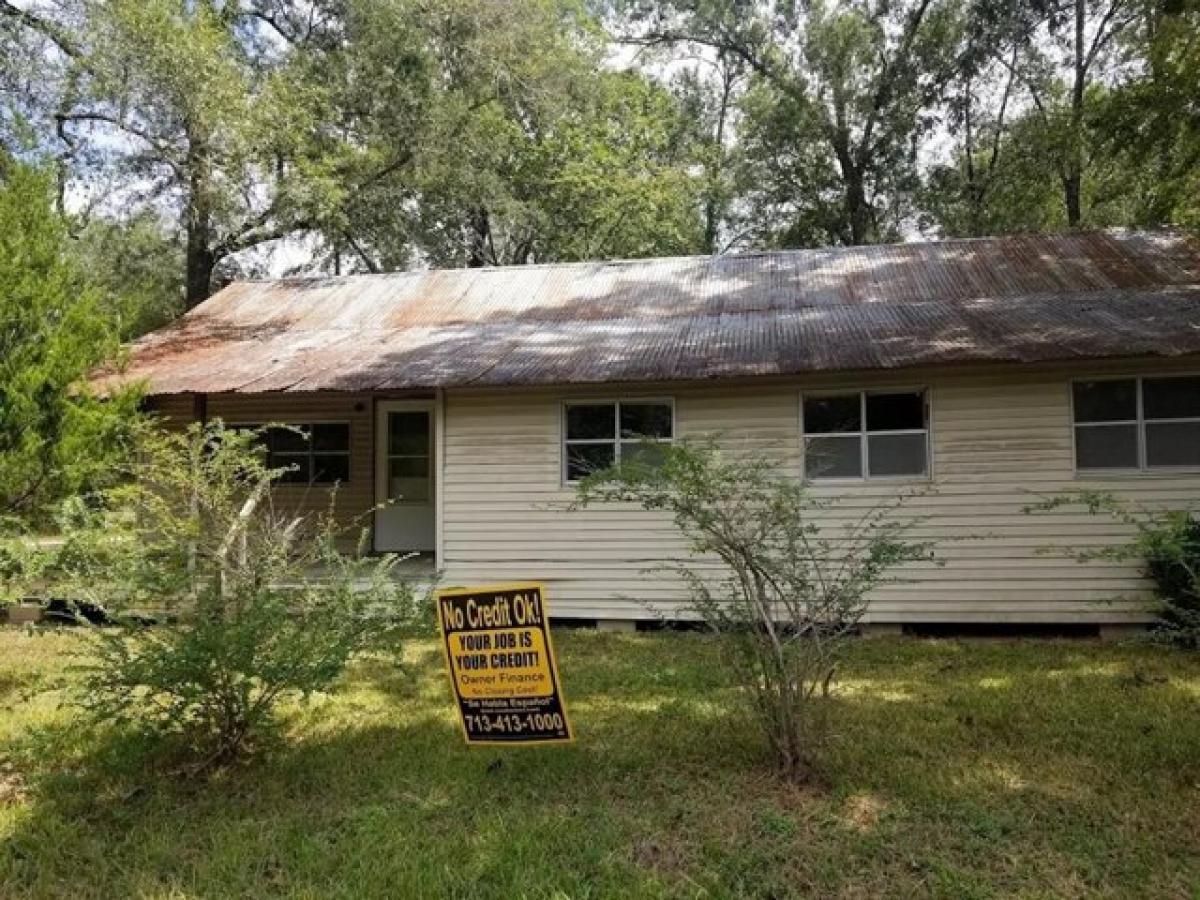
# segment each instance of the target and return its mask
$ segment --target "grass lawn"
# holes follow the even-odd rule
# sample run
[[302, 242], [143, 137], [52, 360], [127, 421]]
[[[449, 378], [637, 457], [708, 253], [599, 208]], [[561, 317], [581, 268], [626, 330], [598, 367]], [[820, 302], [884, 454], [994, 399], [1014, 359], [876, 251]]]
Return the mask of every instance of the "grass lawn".
[[579, 740], [576, 746], [532, 749], [464, 748], [434, 643], [414, 643], [407, 672], [375, 660], [358, 664], [335, 693], [289, 711], [286, 737], [262, 759], [209, 781], [187, 781], [149, 773], [133, 745], [115, 736], [64, 730], [71, 717], [50, 695], [27, 696], [62, 670], [75, 636], [0, 630], [0, 896], [147, 897], [309, 896], [472, 897], [731, 896], [1200, 896], [1200, 658], [1157, 648], [1068, 642], [882, 640], [855, 645], [837, 699], [839, 731], [823, 787], [790, 787], [771, 776], [755, 733], [722, 680], [711, 639], [689, 634], [623, 635], [559, 632], [560, 667]]

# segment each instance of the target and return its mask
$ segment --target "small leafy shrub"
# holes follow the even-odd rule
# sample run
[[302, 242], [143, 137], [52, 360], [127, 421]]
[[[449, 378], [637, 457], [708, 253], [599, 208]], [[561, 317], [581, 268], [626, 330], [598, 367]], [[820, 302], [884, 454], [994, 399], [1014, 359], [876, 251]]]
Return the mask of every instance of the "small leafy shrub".
[[[667, 511], [689, 542], [691, 559], [669, 566], [688, 585], [693, 613], [726, 640], [733, 676], [751, 697], [753, 713], [772, 748], [783, 775], [802, 780], [812, 775], [827, 729], [828, 698], [845, 641], [856, 632], [872, 589], [891, 579], [897, 567], [907, 562], [932, 559], [932, 546], [905, 537], [916, 520], [895, 515], [904, 498], [868, 511], [843, 528], [820, 527], [817, 517], [833, 504], [813, 498], [800, 480], [782, 475], [772, 463], [761, 458], [725, 455], [713, 441], [656, 445], [657, 465], [631, 463], [591, 475], [579, 486], [578, 506], [607, 501], [634, 501], [646, 509]], [[715, 558], [722, 564], [716, 577], [703, 561]]]
[[1200, 649], [1200, 518], [1190, 510], [1152, 510], [1138, 507], [1109, 493], [1092, 491], [1082, 491], [1052, 498], [1030, 507], [1030, 511], [1046, 511], [1072, 505], [1081, 505], [1092, 515], [1107, 515], [1131, 527], [1134, 537], [1128, 542], [1120, 545], [1086, 549], [1072, 555], [1083, 562], [1099, 559], [1143, 562], [1148, 576], [1154, 581], [1159, 604], [1155, 636], [1169, 643], [1194, 650]]
[[180, 736], [201, 767], [222, 763], [248, 751], [272, 722], [280, 700], [329, 688], [356, 652], [378, 646], [394, 647], [398, 635], [418, 617], [418, 604], [410, 588], [392, 575], [396, 557], [371, 558], [339, 549], [340, 530], [330, 512], [302, 516], [275, 507], [270, 487], [285, 471], [268, 469], [253, 434], [228, 430], [217, 423], [174, 434], [155, 431], [145, 437], [127, 481], [98, 495], [68, 502], [61, 515], [65, 541], [50, 570], [58, 596], [102, 607], [117, 627], [90, 628], [93, 652], [84, 665], [79, 701], [97, 721], [134, 723], [159, 736]]

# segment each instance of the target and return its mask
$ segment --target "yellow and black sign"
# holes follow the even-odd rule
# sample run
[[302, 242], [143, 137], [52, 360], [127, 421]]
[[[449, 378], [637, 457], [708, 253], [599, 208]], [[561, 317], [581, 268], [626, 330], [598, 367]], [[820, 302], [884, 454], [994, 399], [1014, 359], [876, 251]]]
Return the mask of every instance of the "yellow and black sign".
[[437, 595], [438, 617], [449, 672], [460, 711], [465, 738], [468, 744], [509, 744], [570, 742], [573, 738], [567, 715], [549, 633], [545, 589], [538, 583], [524, 583], [440, 591]]

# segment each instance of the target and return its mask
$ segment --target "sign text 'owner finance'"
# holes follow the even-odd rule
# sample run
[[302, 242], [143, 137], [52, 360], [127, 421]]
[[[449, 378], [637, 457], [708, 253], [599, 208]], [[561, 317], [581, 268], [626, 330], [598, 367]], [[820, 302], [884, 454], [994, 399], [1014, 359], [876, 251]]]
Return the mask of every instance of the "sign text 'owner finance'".
[[517, 584], [441, 591], [437, 594], [438, 618], [451, 678], [467, 742], [515, 744], [564, 742], [572, 740], [548, 628], [545, 591], [540, 584]]

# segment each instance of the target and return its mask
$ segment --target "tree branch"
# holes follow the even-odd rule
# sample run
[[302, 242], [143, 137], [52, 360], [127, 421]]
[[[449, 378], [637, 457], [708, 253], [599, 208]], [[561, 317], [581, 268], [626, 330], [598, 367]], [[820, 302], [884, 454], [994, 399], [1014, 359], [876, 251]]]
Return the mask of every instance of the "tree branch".
[[42, 35], [53, 43], [66, 55], [74, 59], [80, 58], [83, 52], [80, 46], [65, 29], [55, 23], [15, 6], [8, 0], [0, 0], [0, 16], [14, 20], [19, 24]]

